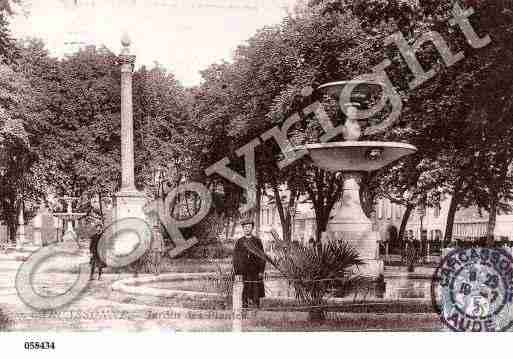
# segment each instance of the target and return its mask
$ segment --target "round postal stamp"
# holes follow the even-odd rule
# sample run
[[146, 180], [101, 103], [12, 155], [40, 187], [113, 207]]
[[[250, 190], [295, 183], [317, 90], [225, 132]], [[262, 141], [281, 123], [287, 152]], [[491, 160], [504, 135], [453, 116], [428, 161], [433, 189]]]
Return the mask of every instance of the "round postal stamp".
[[507, 331], [513, 324], [513, 257], [502, 248], [484, 247], [472, 247], [455, 249], [446, 255], [436, 269], [432, 279], [431, 288], [431, 297], [434, 308], [438, 312], [443, 323], [448, 326], [451, 330], [460, 332], [471, 331], [475, 332], [486, 331]]

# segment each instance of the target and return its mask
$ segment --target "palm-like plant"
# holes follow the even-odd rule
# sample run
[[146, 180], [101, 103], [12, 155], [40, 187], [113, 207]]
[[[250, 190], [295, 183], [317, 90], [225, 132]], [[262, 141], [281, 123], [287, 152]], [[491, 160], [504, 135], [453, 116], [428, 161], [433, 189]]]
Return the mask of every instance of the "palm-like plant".
[[275, 257], [273, 261], [275, 266], [287, 279], [294, 289], [297, 300], [310, 308], [310, 320], [323, 320], [325, 316], [323, 308], [327, 296], [333, 288], [350, 286], [362, 278], [356, 274], [355, 267], [364, 264], [359, 255], [358, 251], [345, 241], [329, 241], [328, 243], [311, 246], [307, 246], [300, 243], [284, 243], [280, 246], [276, 246]]

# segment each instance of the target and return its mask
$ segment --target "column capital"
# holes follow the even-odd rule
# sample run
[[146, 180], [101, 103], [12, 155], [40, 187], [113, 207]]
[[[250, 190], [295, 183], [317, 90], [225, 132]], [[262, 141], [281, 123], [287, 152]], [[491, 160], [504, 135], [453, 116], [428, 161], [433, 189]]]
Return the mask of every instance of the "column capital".
[[132, 70], [133, 68], [135, 63], [136, 57], [135, 55], [122, 54], [118, 56], [118, 64], [122, 66], [125, 65], [131, 65]]

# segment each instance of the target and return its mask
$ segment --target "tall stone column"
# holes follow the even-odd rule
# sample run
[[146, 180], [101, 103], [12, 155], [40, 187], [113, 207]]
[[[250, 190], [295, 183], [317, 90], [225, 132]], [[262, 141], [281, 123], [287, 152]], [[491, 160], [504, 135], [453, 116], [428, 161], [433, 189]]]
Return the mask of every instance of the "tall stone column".
[[121, 69], [121, 160], [122, 182], [120, 191], [114, 195], [114, 221], [132, 217], [145, 219], [143, 208], [145, 200], [144, 194], [138, 191], [135, 186], [134, 163], [133, 117], [132, 88], [132, 82], [133, 70], [136, 56], [130, 54], [130, 40], [127, 35], [124, 35], [121, 41], [123, 48], [118, 59]]

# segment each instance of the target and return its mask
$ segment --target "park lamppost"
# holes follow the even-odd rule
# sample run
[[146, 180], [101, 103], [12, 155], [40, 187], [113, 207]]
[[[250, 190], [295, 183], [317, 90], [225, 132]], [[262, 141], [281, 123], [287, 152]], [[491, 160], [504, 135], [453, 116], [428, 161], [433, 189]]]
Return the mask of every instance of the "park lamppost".
[[122, 178], [121, 189], [114, 196], [114, 221], [118, 221], [127, 218], [137, 218], [146, 219], [143, 208], [145, 201], [145, 197], [143, 193], [137, 190], [135, 185], [134, 162], [133, 117], [132, 81], [134, 64], [136, 57], [130, 53], [130, 49], [131, 41], [127, 34], [124, 34], [121, 40], [122, 50], [118, 58], [118, 62], [121, 67], [121, 166]]

